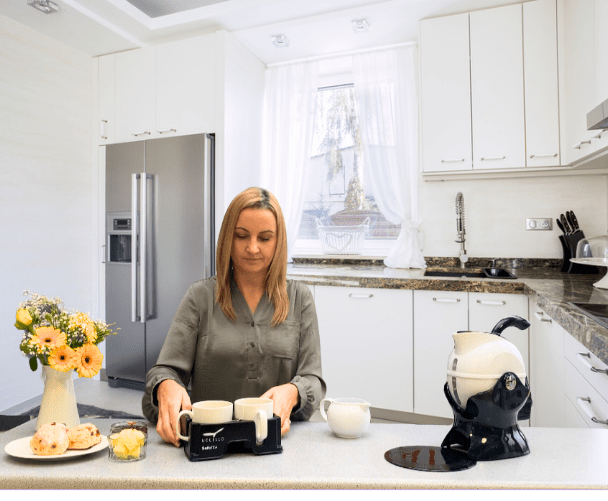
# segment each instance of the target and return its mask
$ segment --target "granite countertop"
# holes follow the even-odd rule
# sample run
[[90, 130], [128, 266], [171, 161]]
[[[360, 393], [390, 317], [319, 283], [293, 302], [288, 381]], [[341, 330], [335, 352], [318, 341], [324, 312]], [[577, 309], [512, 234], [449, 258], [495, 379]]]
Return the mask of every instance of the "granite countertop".
[[[567, 303], [572, 302], [608, 304], [608, 290], [595, 288], [593, 284], [601, 279], [605, 270], [600, 274], [584, 275], [563, 273], [557, 268], [548, 266], [515, 268], [506, 268], [518, 278], [511, 279], [440, 277], [424, 277], [425, 269], [397, 269], [385, 267], [381, 262], [347, 261], [341, 262], [322, 261], [318, 262], [297, 262], [288, 266], [288, 277], [312, 285], [421, 290], [454, 291], [520, 294], [536, 296], [537, 304], [557, 323], [601, 360], [608, 365], [608, 330]], [[460, 268], [447, 266], [443, 263], [434, 263], [426, 269], [455, 271]], [[481, 266], [469, 266], [467, 271], [481, 271]]]
[[[45, 461], [13, 458], [3, 451], [7, 443], [35, 433], [35, 420], [0, 435], [0, 486], [4, 489], [157, 489], [161, 488], [182, 489], [499, 489], [608, 489], [605, 454], [608, 449], [608, 435], [603, 429], [522, 428], [531, 449], [530, 455], [498, 461], [479, 462], [472, 468], [458, 472], [429, 472], [406, 469], [391, 464], [384, 459], [384, 453], [393, 448], [411, 445], [439, 446], [451, 427], [440, 425], [386, 424], [372, 423], [365, 435], [358, 439], [342, 439], [333, 435], [326, 423], [294, 422], [291, 431], [282, 439], [283, 453], [256, 457], [251, 453], [231, 453], [220, 459], [191, 463], [182, 450], [163, 442], [150, 425], [147, 457], [139, 462], [116, 463], [109, 460], [107, 450], [68, 460]], [[113, 419], [91, 419], [103, 435], [107, 435]]]

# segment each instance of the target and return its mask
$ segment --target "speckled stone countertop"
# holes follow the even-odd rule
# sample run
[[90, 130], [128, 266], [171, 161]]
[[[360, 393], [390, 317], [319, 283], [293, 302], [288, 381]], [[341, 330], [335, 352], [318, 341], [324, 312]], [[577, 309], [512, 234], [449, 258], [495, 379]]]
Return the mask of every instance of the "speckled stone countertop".
[[[379, 261], [347, 261], [334, 263], [327, 261], [319, 262], [296, 262], [288, 266], [288, 278], [299, 280], [311, 285], [322, 285], [351, 287], [449, 291], [525, 294], [529, 296], [536, 296], [537, 303], [547, 314], [602, 361], [608, 365], [608, 330], [567, 303], [571, 302], [608, 304], [608, 290], [600, 289], [593, 286], [605, 273], [605, 269], [598, 275], [582, 275], [563, 273], [557, 268], [542, 265], [551, 263], [543, 263], [537, 268], [505, 268], [515, 275], [516, 279], [473, 278], [445, 277], [424, 277], [425, 269], [399, 269], [387, 268]], [[434, 262], [427, 270], [456, 271], [460, 268], [446, 266], [446, 262]], [[467, 271], [482, 271], [478, 263], [467, 267]]]
[[[457, 472], [429, 472], [410, 470], [393, 465], [384, 459], [385, 452], [397, 447], [412, 445], [439, 446], [451, 427], [442, 425], [387, 424], [372, 423], [365, 435], [358, 439], [342, 439], [333, 435], [326, 423], [294, 422], [291, 431], [282, 439], [283, 453], [256, 457], [250, 453], [231, 453], [220, 459], [200, 462], [189, 462], [183, 450], [164, 443], [153, 427], [149, 427], [147, 458], [137, 462], [116, 463], [109, 460], [107, 450], [68, 460], [34, 460], [13, 458], [3, 451], [7, 443], [34, 434], [36, 421], [31, 421], [0, 435], [0, 488], [7, 489], [420, 489], [608, 489], [605, 458], [608, 447], [608, 434], [600, 429], [523, 428], [531, 452], [526, 456], [498, 461], [479, 462], [472, 468]], [[113, 419], [91, 419], [103, 434], [107, 436]]]

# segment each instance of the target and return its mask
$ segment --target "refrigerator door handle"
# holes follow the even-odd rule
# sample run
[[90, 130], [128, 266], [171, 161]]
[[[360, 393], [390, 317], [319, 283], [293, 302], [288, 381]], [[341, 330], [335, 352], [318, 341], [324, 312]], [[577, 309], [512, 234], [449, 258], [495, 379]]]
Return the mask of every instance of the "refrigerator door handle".
[[140, 282], [139, 293], [140, 315], [140, 322], [145, 323], [147, 319], [147, 268], [148, 264], [147, 260], [148, 218], [148, 198], [147, 181], [149, 176], [144, 173], [140, 173], [140, 212], [141, 216], [140, 239]]
[[133, 173], [131, 181], [131, 215], [132, 219], [131, 236], [131, 322], [138, 322], [137, 309], [138, 298], [137, 289], [137, 265], [139, 260], [138, 257], [138, 234], [139, 224], [138, 217], [139, 213], [137, 204], [138, 200], [138, 181], [140, 178], [140, 174]]

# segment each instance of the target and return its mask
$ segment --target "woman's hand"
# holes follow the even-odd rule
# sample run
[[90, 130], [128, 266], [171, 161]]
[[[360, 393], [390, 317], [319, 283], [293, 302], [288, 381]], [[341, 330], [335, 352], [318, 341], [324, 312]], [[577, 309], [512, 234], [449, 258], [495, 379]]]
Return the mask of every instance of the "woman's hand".
[[167, 379], [160, 383], [157, 390], [157, 395], [159, 411], [159, 415], [156, 430], [165, 442], [171, 443], [177, 447], [180, 447], [180, 440], [177, 436], [175, 429], [178, 415], [181, 410], [191, 410], [192, 408], [190, 399], [188, 393], [183, 387], [173, 380]]
[[273, 413], [281, 418], [281, 436], [285, 435], [290, 429], [290, 417], [293, 407], [297, 405], [299, 401], [299, 393], [297, 388], [293, 383], [288, 383], [283, 385], [277, 386], [270, 389], [261, 396], [261, 398], [268, 398], [273, 400]]

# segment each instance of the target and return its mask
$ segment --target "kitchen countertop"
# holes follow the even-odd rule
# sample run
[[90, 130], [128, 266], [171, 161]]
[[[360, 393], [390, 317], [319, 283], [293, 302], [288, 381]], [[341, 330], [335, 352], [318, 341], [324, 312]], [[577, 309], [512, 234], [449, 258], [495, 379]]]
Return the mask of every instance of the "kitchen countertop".
[[[536, 297], [537, 303], [549, 316], [602, 361], [608, 365], [608, 329], [571, 307], [567, 302], [595, 303], [608, 304], [608, 290], [598, 289], [592, 285], [602, 277], [605, 270], [599, 275], [582, 275], [562, 273], [557, 269], [549, 267], [508, 269], [518, 278], [510, 279], [436, 277], [424, 277], [425, 269], [404, 269], [388, 268], [381, 264], [369, 264], [364, 262], [358, 263], [339, 264], [316, 263], [297, 263], [288, 265], [287, 277], [313, 285], [321, 285], [372, 288], [500, 293], [523, 294]], [[459, 268], [434, 267], [431, 269], [455, 271]], [[471, 272], [477, 268], [468, 268]]]
[[[196, 489], [434, 489], [608, 489], [607, 461], [608, 435], [603, 429], [522, 428], [532, 451], [527, 456], [497, 461], [479, 462], [473, 468], [458, 472], [427, 472], [405, 469], [388, 463], [384, 458], [385, 452], [396, 447], [411, 445], [439, 446], [451, 427], [438, 425], [384, 424], [372, 423], [365, 435], [358, 439], [342, 439], [333, 435], [326, 423], [294, 422], [291, 431], [282, 439], [283, 453], [256, 457], [250, 453], [229, 453], [222, 459], [197, 462], [189, 462], [182, 449], [163, 443], [153, 427], [149, 428], [148, 456], [139, 462], [116, 463], [109, 460], [107, 450], [69, 460], [43, 461], [12, 458], [4, 452], [5, 445], [13, 440], [32, 435], [35, 431], [35, 419], [0, 435], [0, 487], [4, 489], [72, 489]], [[103, 434], [107, 436], [112, 419], [91, 419]]]

